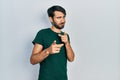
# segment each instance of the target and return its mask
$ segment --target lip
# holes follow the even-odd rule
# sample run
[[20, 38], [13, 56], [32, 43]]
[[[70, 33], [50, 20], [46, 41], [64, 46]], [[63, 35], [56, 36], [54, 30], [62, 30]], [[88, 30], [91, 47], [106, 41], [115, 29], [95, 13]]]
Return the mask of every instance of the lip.
[[64, 26], [64, 24], [59, 25], [62, 26]]
[[62, 23], [59, 25], [64, 25], [66, 23]]

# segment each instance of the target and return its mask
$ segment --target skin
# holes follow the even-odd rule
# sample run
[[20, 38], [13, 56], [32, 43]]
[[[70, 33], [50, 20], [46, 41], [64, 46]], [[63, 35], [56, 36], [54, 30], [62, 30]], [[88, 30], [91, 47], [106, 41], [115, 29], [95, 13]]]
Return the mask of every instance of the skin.
[[[66, 52], [68, 61], [70, 61], [70, 62], [74, 61], [74, 53], [70, 44], [68, 40], [67, 32], [66, 34], [64, 31], [64, 35], [58, 34], [58, 35], [61, 39], [61, 41], [65, 44], [56, 44], [56, 40], [55, 39], [49, 48], [48, 46], [48, 48], [43, 50], [43, 46], [39, 44], [35, 43], [34, 47], [32, 51], [32, 54], [30, 60], [31, 64], [33, 64], [33, 65], [41, 62], [51, 54], [58, 54], [62, 46], [65, 45], [66, 49]], [[51, 30], [53, 30], [55, 32], [60, 33], [61, 31], [62, 28], [63, 30], [65, 23], [65, 16], [62, 12], [58, 11], [55, 11], [54, 13], [54, 17], [49, 17], [49, 18], [52, 24], [53, 23], [52, 27], [51, 25]], [[58, 27], [55, 26], [56, 24], [57, 26]]]

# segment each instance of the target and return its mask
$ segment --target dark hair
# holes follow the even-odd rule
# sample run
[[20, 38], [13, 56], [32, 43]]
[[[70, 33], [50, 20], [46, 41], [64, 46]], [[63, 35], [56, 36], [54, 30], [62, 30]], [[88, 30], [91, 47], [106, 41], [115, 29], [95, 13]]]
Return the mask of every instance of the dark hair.
[[54, 17], [54, 13], [55, 11], [59, 11], [63, 13], [65, 16], [66, 14], [66, 12], [64, 8], [60, 6], [56, 5], [51, 7], [47, 10], [47, 12], [49, 17]]

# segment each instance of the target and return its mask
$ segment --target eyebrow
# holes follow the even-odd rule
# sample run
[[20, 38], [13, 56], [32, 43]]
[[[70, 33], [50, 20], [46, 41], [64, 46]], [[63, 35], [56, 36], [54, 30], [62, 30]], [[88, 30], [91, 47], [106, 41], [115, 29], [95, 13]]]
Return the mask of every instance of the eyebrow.
[[[62, 18], [62, 16], [59, 16], [57, 17], [55, 18]], [[63, 16], [63, 17], [67, 17], [65, 16]]]

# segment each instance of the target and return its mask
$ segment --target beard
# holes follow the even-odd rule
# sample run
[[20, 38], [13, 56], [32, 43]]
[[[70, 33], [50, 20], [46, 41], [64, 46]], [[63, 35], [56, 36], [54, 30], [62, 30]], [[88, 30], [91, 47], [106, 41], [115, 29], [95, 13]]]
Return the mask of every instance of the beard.
[[[52, 22], [52, 25], [55, 26], [55, 28], [57, 28], [57, 29], [63, 29], [64, 28], [64, 23], [60, 23], [60, 25], [57, 24], [58, 23]], [[60, 26], [61, 25], [61, 26]]]

